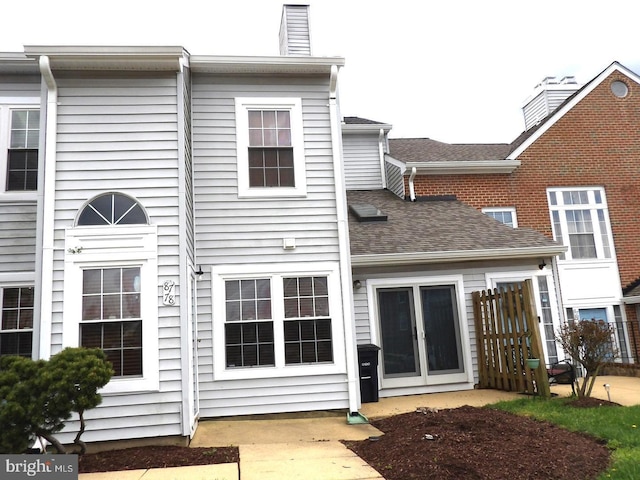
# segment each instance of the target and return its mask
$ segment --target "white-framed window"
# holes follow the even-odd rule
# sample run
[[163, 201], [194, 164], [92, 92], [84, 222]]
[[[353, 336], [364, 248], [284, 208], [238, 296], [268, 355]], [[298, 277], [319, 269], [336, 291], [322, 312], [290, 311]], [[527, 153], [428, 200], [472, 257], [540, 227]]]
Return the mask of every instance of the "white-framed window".
[[[39, 99], [27, 97], [23, 98], [7, 99], [0, 98], [0, 191], [5, 194], [16, 195], [34, 192], [37, 190], [38, 176], [38, 157], [40, 120]], [[12, 103], [3, 103], [8, 101]]]
[[87, 203], [78, 214], [76, 226], [65, 230], [65, 275], [63, 325], [63, 346], [81, 346], [102, 348], [115, 369], [113, 376], [101, 393], [118, 393], [159, 390], [158, 318], [159, 286], [157, 259], [157, 229], [156, 225], [119, 223], [115, 220], [126, 218], [128, 212], [143, 212], [135, 215], [141, 223], [148, 220], [141, 205], [127, 195], [107, 193], [96, 197]]
[[551, 188], [547, 190], [550, 211], [554, 237], [558, 241], [569, 247], [568, 251], [560, 256], [560, 260], [581, 260], [608, 259], [612, 258], [612, 247], [613, 243], [604, 188], [598, 187], [575, 187], [573, 188]]
[[238, 174], [238, 197], [306, 196], [306, 178], [301, 99], [292, 97], [266, 98], [237, 98], [235, 103]]
[[34, 291], [33, 286], [5, 286], [0, 288], [0, 356], [17, 355], [32, 358], [33, 333]]
[[114, 367], [113, 378], [138, 377], [143, 376], [142, 351], [143, 353], [140, 285], [141, 286], [140, 266], [135, 265], [123, 267], [82, 268], [82, 315], [80, 325], [80, 346], [90, 348], [101, 348]]
[[499, 221], [500, 222], [513, 228], [518, 228], [517, 220], [516, 211], [515, 207], [488, 207], [486, 208], [482, 208], [482, 212], [487, 215]]
[[[212, 270], [212, 286], [214, 302], [213, 323], [214, 337], [214, 379], [266, 378], [272, 376], [293, 376], [310, 374], [339, 373], [345, 370], [343, 350], [339, 348], [343, 340], [342, 321], [339, 283], [337, 267], [322, 265], [315, 269], [311, 266], [296, 265], [287, 267], [255, 268], [240, 266]], [[216, 297], [224, 300], [216, 302]]]

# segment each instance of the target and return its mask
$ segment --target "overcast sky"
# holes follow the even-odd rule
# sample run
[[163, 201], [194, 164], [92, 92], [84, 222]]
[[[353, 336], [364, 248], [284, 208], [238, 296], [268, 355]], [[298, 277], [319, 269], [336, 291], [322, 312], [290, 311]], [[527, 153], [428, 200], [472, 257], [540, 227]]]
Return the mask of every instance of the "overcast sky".
[[[347, 63], [340, 76], [342, 115], [362, 117], [393, 124], [392, 137], [427, 137], [450, 143], [474, 143], [511, 142], [523, 129], [521, 106], [543, 77], [574, 75], [579, 83], [587, 82], [616, 60], [636, 72], [640, 72], [640, 45], [638, 41], [637, 0], [540, 0], [534, 3], [515, 0], [451, 0], [431, 1], [409, 0], [309, 0], [311, 7], [312, 48], [314, 56], [344, 56]], [[0, 31], [0, 51], [22, 51], [24, 45], [181, 45], [194, 55], [277, 55], [279, 26], [283, 0], [105, 0], [25, 0], [2, 3], [3, 26]]]

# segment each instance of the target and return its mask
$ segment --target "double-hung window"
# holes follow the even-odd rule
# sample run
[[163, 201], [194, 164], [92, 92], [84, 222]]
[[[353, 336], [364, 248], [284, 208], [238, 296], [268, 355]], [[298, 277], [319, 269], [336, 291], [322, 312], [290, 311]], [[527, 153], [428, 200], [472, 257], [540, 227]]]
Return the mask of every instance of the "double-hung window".
[[33, 325], [34, 293], [33, 287], [5, 287], [0, 289], [0, 356], [13, 355], [28, 357], [32, 356]]
[[38, 154], [39, 132], [39, 110], [11, 110], [11, 126], [10, 143], [8, 152], [7, 185], [7, 191], [31, 191], [37, 189]]
[[301, 100], [297, 98], [236, 98], [236, 127], [238, 170], [238, 193], [240, 197], [277, 196], [306, 196], [306, 175], [302, 129], [302, 115]]
[[83, 270], [82, 315], [80, 326], [80, 345], [84, 347], [102, 349], [113, 366], [114, 377], [141, 376], [143, 372], [142, 365], [142, 325], [140, 295], [140, 267], [88, 268]]
[[4, 108], [1, 113], [0, 123], [7, 123], [9, 127], [7, 134], [6, 148], [7, 156], [5, 175], [5, 191], [12, 192], [35, 191], [37, 188], [38, 166], [39, 126], [40, 118], [39, 109], [16, 108]]
[[311, 374], [329, 371], [334, 372], [344, 367], [344, 354], [335, 346], [340, 344], [342, 334], [335, 316], [340, 311], [339, 290], [334, 280], [337, 270], [311, 272], [248, 274], [213, 274], [214, 299], [219, 291], [223, 294], [224, 302], [214, 302], [214, 338], [220, 339], [214, 350], [215, 375], [220, 379], [261, 377], [304, 374], [306, 367]]
[[612, 240], [604, 189], [597, 187], [580, 187], [582, 188], [548, 189], [548, 198], [554, 235], [555, 239], [569, 247], [568, 252], [559, 257], [563, 260], [574, 260], [607, 259], [612, 258]]

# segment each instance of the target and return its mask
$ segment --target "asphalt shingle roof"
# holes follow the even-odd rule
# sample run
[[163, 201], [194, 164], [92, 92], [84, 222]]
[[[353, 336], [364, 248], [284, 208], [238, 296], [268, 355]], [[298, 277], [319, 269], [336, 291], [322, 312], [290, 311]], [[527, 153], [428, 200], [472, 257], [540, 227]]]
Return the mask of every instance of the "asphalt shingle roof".
[[499, 160], [505, 159], [511, 149], [509, 144], [450, 144], [426, 138], [405, 138], [401, 139], [389, 139], [390, 155], [403, 162], [455, 161]]
[[349, 212], [349, 226], [352, 255], [431, 253], [442, 252], [486, 250], [495, 250], [509, 248], [554, 247], [557, 243], [536, 231], [523, 228], [513, 229], [485, 215], [476, 209], [457, 200], [434, 200], [411, 202], [403, 200], [386, 190], [346, 192], [348, 204], [370, 204], [375, 206], [388, 216], [388, 221], [360, 222]]

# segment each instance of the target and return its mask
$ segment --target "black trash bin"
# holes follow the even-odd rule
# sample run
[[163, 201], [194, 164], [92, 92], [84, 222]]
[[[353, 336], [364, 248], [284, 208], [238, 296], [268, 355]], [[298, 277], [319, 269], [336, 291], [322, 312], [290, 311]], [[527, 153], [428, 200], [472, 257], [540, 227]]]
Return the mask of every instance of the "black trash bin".
[[365, 344], [363, 345], [358, 345], [358, 352], [359, 370], [361, 401], [364, 403], [379, 402], [378, 381], [378, 352], [381, 348], [373, 344]]

